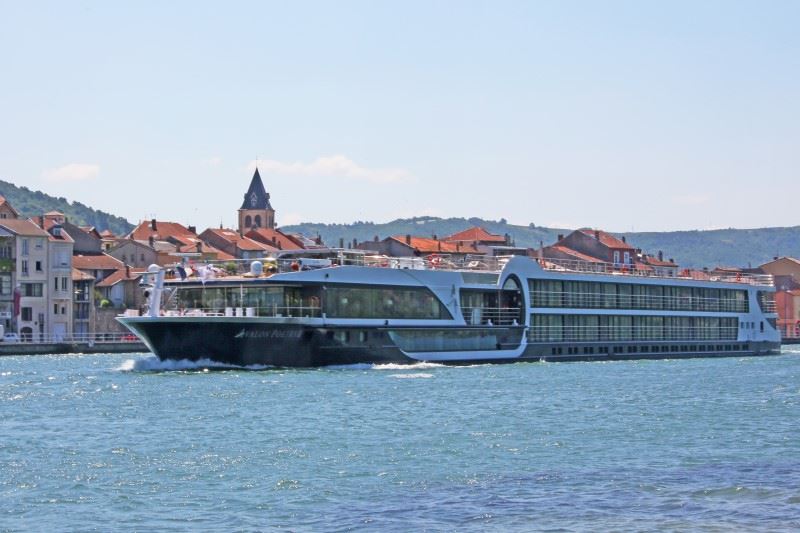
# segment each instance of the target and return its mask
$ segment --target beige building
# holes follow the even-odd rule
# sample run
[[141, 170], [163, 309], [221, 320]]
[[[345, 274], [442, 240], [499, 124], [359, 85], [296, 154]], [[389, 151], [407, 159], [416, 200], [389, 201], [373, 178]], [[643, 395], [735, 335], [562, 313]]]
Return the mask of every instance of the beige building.
[[0, 197], [0, 322], [4, 327], [5, 332], [17, 333], [22, 340], [41, 341], [66, 338], [72, 334], [72, 286], [71, 263], [73, 241], [62, 229], [64, 214], [52, 212], [32, 220], [23, 220], [4, 198]]
[[0, 219], [0, 237], [6, 244], [10, 250], [14, 267], [10, 281], [18, 295], [16, 304], [12, 302], [10, 330], [19, 334], [21, 338], [28, 340], [41, 340], [46, 338], [49, 332], [48, 322], [49, 314], [48, 305], [49, 273], [49, 234], [28, 220], [12, 219]]

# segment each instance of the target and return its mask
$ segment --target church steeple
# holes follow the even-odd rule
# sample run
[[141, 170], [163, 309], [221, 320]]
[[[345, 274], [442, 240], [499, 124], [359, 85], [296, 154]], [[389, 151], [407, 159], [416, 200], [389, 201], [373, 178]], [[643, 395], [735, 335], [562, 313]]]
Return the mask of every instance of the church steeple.
[[258, 168], [256, 168], [249, 187], [244, 196], [244, 200], [242, 206], [238, 211], [239, 229], [243, 234], [254, 228], [267, 228], [274, 229], [275, 225], [274, 217], [275, 212], [270, 203], [270, 196], [265, 189]]
[[256, 168], [247, 192], [244, 196], [244, 201], [240, 209], [246, 209], [250, 210], [261, 209], [272, 209], [269, 201], [270, 195], [266, 191], [261, 178], [258, 168]]

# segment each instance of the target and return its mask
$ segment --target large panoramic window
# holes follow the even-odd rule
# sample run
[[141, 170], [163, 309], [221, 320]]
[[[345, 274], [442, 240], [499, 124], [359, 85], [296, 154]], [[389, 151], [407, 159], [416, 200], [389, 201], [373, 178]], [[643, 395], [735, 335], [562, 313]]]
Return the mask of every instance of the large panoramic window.
[[736, 340], [738, 333], [738, 319], [727, 317], [693, 317], [609, 315], [581, 315], [533, 314], [531, 318], [531, 326], [528, 337], [531, 342], [551, 342], [555, 341], [576, 342], [690, 340]]
[[562, 280], [530, 279], [529, 283], [532, 299], [532, 307], [608, 309], [655, 310], [674, 310], [741, 313], [749, 311], [748, 299], [746, 290], [719, 288], [602, 282]]
[[425, 288], [359, 287], [336, 287], [328, 286], [325, 292], [325, 312], [329, 318], [365, 318], [388, 319], [452, 319], [451, 315], [431, 291]]
[[240, 309], [250, 312], [257, 316], [279, 317], [283, 316], [302, 317], [316, 317], [320, 315], [320, 288], [315, 286], [299, 287], [271, 286], [259, 286], [255, 287], [242, 285], [217, 287], [212, 286], [180, 288], [175, 298], [174, 307], [183, 312], [200, 309], [206, 312], [223, 314], [233, 312]]

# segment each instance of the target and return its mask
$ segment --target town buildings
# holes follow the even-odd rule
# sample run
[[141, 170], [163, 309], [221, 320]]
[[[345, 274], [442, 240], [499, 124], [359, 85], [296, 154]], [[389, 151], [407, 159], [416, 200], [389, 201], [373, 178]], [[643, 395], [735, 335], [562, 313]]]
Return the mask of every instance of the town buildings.
[[759, 270], [774, 276], [776, 289], [775, 299], [776, 311], [778, 315], [778, 328], [785, 338], [795, 338], [800, 337], [800, 259], [788, 257], [775, 257], [773, 260], [760, 266]]
[[2, 197], [0, 203], [0, 318], [4, 331], [19, 333], [20, 338], [28, 340], [44, 340], [64, 338], [72, 334], [72, 283], [71, 260], [73, 243], [68, 234], [62, 232], [62, 214], [55, 212], [48, 213], [38, 218], [37, 222], [21, 218], [19, 213]]

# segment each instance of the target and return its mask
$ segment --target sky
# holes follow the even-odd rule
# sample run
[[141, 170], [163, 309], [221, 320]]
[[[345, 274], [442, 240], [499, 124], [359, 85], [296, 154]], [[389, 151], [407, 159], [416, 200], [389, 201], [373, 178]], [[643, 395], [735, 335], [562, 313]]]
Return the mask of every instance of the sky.
[[137, 221], [154, 217], [199, 227], [232, 225], [257, 163], [281, 225], [308, 222], [386, 221], [414, 216], [506, 218], [511, 223], [571, 228], [589, 226], [618, 232], [800, 225], [800, 2], [670, 1], [526, 1], [146, 2], [0, 2], [0, 179], [80, 202]]

